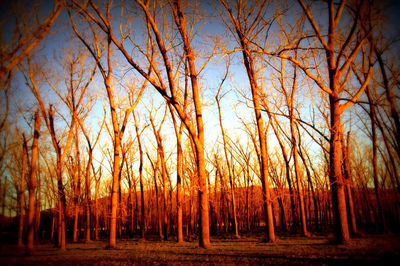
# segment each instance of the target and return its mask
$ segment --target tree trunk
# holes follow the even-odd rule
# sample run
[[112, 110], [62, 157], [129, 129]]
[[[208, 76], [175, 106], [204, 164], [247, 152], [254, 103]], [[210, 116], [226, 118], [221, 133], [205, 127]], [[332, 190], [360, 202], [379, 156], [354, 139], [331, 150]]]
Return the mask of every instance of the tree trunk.
[[146, 228], [145, 221], [146, 217], [145, 212], [144, 188], [143, 179], [143, 153], [141, 141], [141, 137], [140, 139], [141, 133], [139, 133], [138, 121], [137, 123], [135, 112], [132, 112], [132, 113], [134, 117], [135, 124], [135, 128], [137, 136], [139, 151], [139, 180], [140, 184], [141, 202], [141, 227], [140, 225], [141, 231], [141, 239], [145, 241]]
[[75, 175], [76, 179], [74, 181], [74, 206], [75, 210], [74, 215], [73, 239], [73, 243], [78, 241], [78, 235], [77, 237], [78, 231], [79, 210], [79, 203], [81, 175], [80, 155], [79, 142], [78, 129], [78, 125], [76, 125], [75, 130], [75, 139], [76, 159], [75, 157], [76, 163], [76, 168]]
[[280, 136], [277, 127], [276, 129], [277, 122], [276, 118], [271, 115], [268, 111], [268, 115], [271, 120], [273, 117], [273, 121], [271, 124], [274, 132], [279, 144], [285, 164], [285, 170], [286, 180], [288, 184], [290, 197], [290, 203], [292, 218], [292, 232], [295, 233], [297, 232], [297, 217], [296, 213], [295, 196], [291, 179], [290, 174], [291, 170], [290, 169], [289, 159], [283, 143]]
[[298, 154], [297, 142], [295, 136], [294, 128], [293, 113], [291, 112], [289, 116], [290, 118], [291, 138], [292, 150], [292, 154], [294, 163], [294, 167], [297, 185], [298, 192], [298, 196], [300, 211], [300, 217], [302, 229], [302, 235], [307, 237], [309, 235], [307, 230], [306, 219], [305, 207], [304, 200], [303, 191], [301, 182], [297, 156]]
[[[133, 192], [135, 196], [134, 198], [135, 200], [135, 204], [134, 206], [132, 201], [131, 210], [131, 214], [133, 214], [131, 217], [131, 222], [134, 227], [132, 233], [136, 232], [138, 225], [138, 198], [137, 191], [136, 186], [137, 188], [136, 179], [134, 179], [134, 188]], [[131, 166], [131, 171], [132, 169], [132, 164]]]
[[299, 145], [300, 147], [299, 154], [301, 158], [307, 173], [308, 181], [310, 185], [312, 194], [314, 209], [314, 217], [315, 227], [318, 232], [319, 228], [319, 220], [320, 222], [319, 215], [319, 211], [320, 207], [321, 206], [317, 205], [321, 203], [317, 200], [318, 187], [316, 187], [317, 193], [315, 192], [313, 184], [312, 185], [311, 174], [309, 168], [308, 169], [305, 158], [306, 155], [309, 161], [310, 165], [310, 166], [313, 171], [315, 177], [315, 172], [312, 166], [311, 161], [311, 160], [306, 152], [302, 149], [300, 148], [303, 146]]
[[183, 154], [181, 140], [181, 135], [182, 125], [181, 128], [180, 132], [178, 132], [177, 137], [177, 190], [176, 194], [177, 206], [177, 242], [179, 243], [183, 242], [183, 228], [182, 207], [182, 192], [181, 188], [183, 175]]
[[[330, 105], [331, 119], [330, 142], [330, 149], [329, 153], [330, 157], [330, 172], [329, 176], [332, 195], [332, 207], [334, 220], [335, 234], [335, 241], [341, 243], [348, 243], [350, 239], [347, 217], [347, 211], [345, 197], [344, 182], [342, 174], [341, 164], [342, 158], [340, 135], [341, 133], [341, 125], [338, 95], [329, 95]], [[331, 86], [331, 88], [336, 88], [337, 84]], [[332, 83], [336, 81], [331, 81]]]
[[[108, 248], [115, 248], [116, 246], [117, 221], [117, 217], [119, 188], [119, 180], [120, 162], [121, 144], [119, 136], [119, 133], [115, 133], [114, 142], [114, 151], [113, 174], [112, 182], [111, 205], [111, 213], [109, 239]], [[117, 126], [116, 118], [113, 119], [114, 130], [118, 130], [118, 124]], [[116, 116], [114, 106], [115, 105], [110, 103], [110, 107], [114, 112], [114, 116]]]
[[195, 147], [197, 168], [199, 184], [199, 224], [200, 228], [199, 247], [207, 248], [211, 246], [209, 232], [209, 210], [208, 201], [206, 168], [205, 167], [206, 163], [204, 153], [204, 129], [202, 115], [202, 110], [197, 79], [197, 74], [195, 66], [195, 54], [192, 50], [188, 36], [184, 14], [180, 6], [179, 0], [175, 0], [174, 4], [177, 14], [176, 21], [184, 46], [185, 55], [188, 62], [190, 77], [192, 88], [192, 93], [196, 116], [197, 132], [197, 137], [195, 137]]
[[95, 191], [95, 240], [98, 240], [99, 238], [99, 229], [100, 231], [99, 222], [98, 203], [98, 194], [100, 182], [99, 180], [96, 180]]
[[[57, 247], [61, 250], [65, 250], [66, 248], [66, 238], [65, 223], [66, 215], [65, 217], [66, 205], [66, 200], [64, 190], [64, 186], [62, 182], [62, 168], [61, 155], [57, 155], [57, 161], [56, 172], [57, 178], [58, 200], [58, 243]], [[62, 154], [60, 150], [58, 154]]]
[[381, 231], [386, 233], [387, 229], [386, 222], [383, 209], [380, 191], [378, 178], [377, 153], [377, 141], [376, 124], [375, 119], [376, 121], [376, 115], [375, 104], [373, 101], [369, 86], [367, 87], [366, 92], [369, 103], [370, 110], [369, 111], [369, 115], [371, 123], [372, 158], [373, 174], [374, 186], [378, 209]]
[[227, 146], [225, 133], [222, 121], [221, 109], [220, 107], [219, 90], [218, 93], [215, 98], [217, 103], [220, 124], [221, 134], [222, 132], [223, 143], [225, 158], [227, 166], [231, 190], [231, 199], [233, 216], [234, 236], [235, 238], [239, 238], [238, 227], [236, 209], [235, 197], [234, 184], [231, 163], [228, 156]]
[[90, 169], [92, 164], [92, 160], [93, 156], [92, 157], [92, 152], [89, 148], [89, 157], [86, 168], [86, 174], [85, 178], [86, 184], [85, 189], [86, 187], [86, 193], [85, 212], [86, 216], [85, 231], [85, 242], [89, 242], [91, 237], [91, 212], [90, 203], [91, 199], [90, 180]]
[[343, 166], [344, 164], [343, 171], [344, 177], [346, 185], [346, 191], [348, 206], [348, 211], [350, 223], [350, 227], [353, 234], [358, 234], [358, 232], [355, 214], [354, 205], [352, 194], [353, 187], [353, 183], [351, 175], [350, 164], [349, 150], [350, 140], [350, 132], [348, 132], [347, 135], [347, 143], [346, 145], [343, 133], [341, 139], [342, 144], [343, 156]]
[[28, 220], [28, 224], [27, 222], [28, 230], [27, 244], [26, 249], [27, 253], [31, 253], [33, 249], [34, 241], [34, 223], [35, 201], [36, 175], [37, 162], [38, 152], [38, 141], [40, 134], [40, 129], [41, 119], [38, 111], [35, 113], [34, 136], [31, 149], [31, 165], [29, 181], [28, 187], [29, 191], [29, 197]]
[[148, 153], [147, 154], [153, 170], [153, 176], [155, 192], [156, 200], [156, 210], [157, 214], [158, 230], [160, 239], [161, 241], [164, 237], [163, 234], [163, 230], [161, 213], [159, 201], [159, 195], [157, 182], [158, 160], [157, 161], [155, 166], [154, 164], [150, 157]]
[[55, 224], [56, 220], [55, 215], [52, 211], [51, 216], [51, 224], [50, 235], [50, 239], [52, 242], [54, 238]]
[[19, 216], [18, 235], [18, 246], [23, 246], [22, 237], [23, 237], [24, 217], [24, 208], [25, 180], [25, 173], [27, 161], [28, 151], [25, 135], [23, 135], [23, 140], [22, 159], [21, 180], [20, 187], [18, 193]]
[[264, 124], [261, 113], [261, 109], [259, 95], [263, 90], [257, 85], [257, 79], [252, 55], [250, 53], [249, 44], [244, 32], [235, 16], [234, 16], [231, 8], [223, 1], [223, 4], [227, 10], [233, 23], [238, 38], [238, 42], [241, 48], [245, 66], [251, 89], [254, 110], [259, 138], [260, 153], [260, 170], [262, 186], [262, 191], [266, 229], [265, 240], [269, 242], [275, 242], [275, 233], [273, 219], [272, 202], [270, 192], [268, 176], [268, 167], [267, 148], [265, 139]]
[[3, 188], [2, 195], [2, 215], [5, 216], [6, 199], [7, 193], [7, 180], [5, 179], [2, 185], [2, 190]]
[[[40, 169], [38, 172], [38, 184], [36, 192], [36, 197], [35, 216], [35, 232], [34, 236], [35, 244], [38, 244], [39, 242], [39, 233], [41, 217], [41, 182]], [[39, 161], [38, 164], [39, 166]]]
[[[246, 231], [249, 232], [250, 230], [250, 211], [249, 213], [250, 205], [249, 197], [250, 175], [250, 169], [249, 161], [247, 161], [246, 164], [246, 206], [245, 204], [246, 212]], [[285, 229], [287, 229], [286, 218], [285, 220]]]
[[133, 230], [134, 226], [133, 222], [134, 217], [133, 208], [132, 186], [131, 174], [130, 171], [129, 167], [128, 162], [126, 159], [125, 162], [127, 171], [128, 189], [127, 207], [129, 218], [128, 227], [130, 236], [134, 235], [133, 234]]

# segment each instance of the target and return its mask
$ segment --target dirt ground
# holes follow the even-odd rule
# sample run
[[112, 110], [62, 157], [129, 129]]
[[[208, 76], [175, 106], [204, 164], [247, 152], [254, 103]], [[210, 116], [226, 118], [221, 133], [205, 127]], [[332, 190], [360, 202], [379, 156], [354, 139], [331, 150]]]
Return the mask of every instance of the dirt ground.
[[126, 265], [194, 265], [264, 265], [277, 264], [350, 265], [400, 265], [400, 235], [376, 235], [353, 238], [351, 244], [346, 246], [331, 244], [327, 236], [314, 236], [310, 238], [305, 238], [294, 236], [280, 237], [276, 243], [262, 243], [259, 238], [243, 236], [239, 239], [212, 238], [212, 247], [208, 249], [199, 248], [197, 241], [179, 244], [173, 241], [160, 241], [150, 240], [142, 242], [135, 239], [117, 241], [117, 249], [106, 249], [106, 241], [93, 241], [89, 243], [67, 243], [67, 251], [60, 251], [54, 248], [50, 243], [37, 246], [32, 256], [24, 255], [24, 249], [18, 248], [14, 245], [0, 245], [0, 265]]

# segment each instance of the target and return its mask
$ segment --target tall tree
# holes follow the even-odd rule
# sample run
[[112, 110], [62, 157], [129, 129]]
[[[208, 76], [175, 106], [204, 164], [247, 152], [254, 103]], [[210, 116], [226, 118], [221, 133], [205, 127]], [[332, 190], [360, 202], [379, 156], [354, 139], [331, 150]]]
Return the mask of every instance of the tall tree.
[[167, 112], [167, 107], [166, 107], [163, 118], [159, 125], [157, 129], [154, 123], [154, 120], [151, 113], [150, 116], [150, 120], [153, 130], [154, 135], [157, 143], [157, 155], [160, 160], [159, 161], [159, 162], [161, 166], [161, 174], [163, 190], [161, 199], [163, 204], [163, 215], [162, 219], [163, 225], [164, 241], [168, 240], [168, 221], [167, 198], [167, 168], [165, 154], [164, 149], [161, 132], [162, 126], [165, 120]]
[[234, 236], [235, 238], [239, 238], [238, 225], [237, 219], [236, 202], [235, 198], [234, 177], [232, 170], [233, 166], [231, 166], [231, 161], [230, 161], [228, 156], [227, 139], [224, 128], [222, 120], [222, 118], [220, 100], [222, 99], [223, 95], [220, 96], [221, 89], [223, 84], [227, 77], [229, 72], [229, 62], [226, 64], [228, 64], [226, 68], [226, 72], [221, 82], [217, 93], [215, 97], [217, 103], [219, 118], [221, 132], [223, 141], [223, 145], [225, 157], [231, 190], [231, 200], [233, 216]]
[[[93, 151], [98, 142], [100, 136], [106, 119], [106, 111], [104, 111], [104, 116], [103, 121], [95, 138], [94, 142], [91, 142], [89, 135], [86, 128], [84, 127], [82, 118], [78, 118], [77, 120], [87, 142], [87, 146], [88, 160], [86, 164], [85, 173], [85, 192], [86, 196], [85, 207], [86, 218], [85, 229], [85, 241], [88, 242], [90, 241], [91, 233], [91, 205], [91, 172], [93, 161]], [[97, 233], [97, 227], [96, 229], [96, 235]]]
[[267, 3], [266, 0], [259, 3], [254, 8], [259, 11], [254, 13], [254, 17], [246, 17], [246, 5], [242, 2], [237, 2], [236, 10], [236, 15], [229, 4], [224, 0], [220, 0], [227, 13], [230, 24], [228, 27], [234, 36], [241, 50], [244, 64], [249, 81], [251, 90], [253, 107], [256, 120], [260, 153], [260, 169], [263, 191], [262, 191], [265, 216], [266, 232], [266, 236], [265, 240], [269, 242], [275, 242], [275, 233], [273, 219], [272, 203], [268, 177], [268, 164], [266, 140], [265, 138], [264, 121], [261, 112], [260, 96], [262, 95], [263, 90], [258, 81], [259, 77], [257, 75], [255, 59], [251, 51], [250, 39], [254, 37], [249, 35], [254, 33], [254, 25], [256, 25], [263, 21], [264, 12], [265, 12], [264, 8]]

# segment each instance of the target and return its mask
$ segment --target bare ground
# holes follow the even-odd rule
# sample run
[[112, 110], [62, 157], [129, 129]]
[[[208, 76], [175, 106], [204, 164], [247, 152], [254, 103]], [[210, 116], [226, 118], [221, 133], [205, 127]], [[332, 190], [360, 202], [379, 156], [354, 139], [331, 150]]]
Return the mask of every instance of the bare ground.
[[0, 245], [0, 265], [132, 265], [146, 265], [150, 264], [173, 265], [264, 265], [277, 264], [350, 265], [400, 265], [400, 235], [373, 235], [360, 238], [353, 238], [351, 244], [346, 246], [331, 244], [326, 236], [314, 236], [310, 238], [305, 238], [294, 236], [282, 237], [275, 243], [262, 243], [259, 238], [243, 236], [239, 239], [212, 238], [212, 247], [208, 249], [199, 248], [197, 242], [187, 242], [180, 244], [173, 241], [157, 241], [153, 240], [141, 242], [136, 239], [128, 240], [118, 240], [116, 249], [105, 249], [106, 241], [93, 241], [89, 243], [68, 243], [66, 251], [59, 251], [50, 244], [42, 244], [36, 247], [34, 254], [30, 256], [24, 255], [24, 249], [11, 245]]

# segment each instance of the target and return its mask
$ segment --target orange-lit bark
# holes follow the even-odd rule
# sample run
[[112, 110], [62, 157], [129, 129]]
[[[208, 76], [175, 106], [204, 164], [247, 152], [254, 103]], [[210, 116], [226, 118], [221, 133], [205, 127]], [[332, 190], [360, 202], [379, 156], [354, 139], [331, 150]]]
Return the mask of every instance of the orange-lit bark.
[[27, 142], [25, 138], [25, 135], [23, 135], [22, 156], [21, 177], [20, 186], [18, 192], [19, 217], [18, 230], [18, 240], [17, 245], [19, 246], [23, 246], [22, 237], [23, 237], [24, 217], [24, 205], [25, 183], [25, 174], [27, 162], [28, 150], [27, 146]]
[[31, 165], [29, 175], [29, 181], [28, 185], [29, 195], [29, 201], [27, 219], [28, 234], [27, 239], [26, 251], [30, 253], [32, 252], [34, 243], [34, 225], [35, 203], [36, 176], [37, 163], [38, 155], [38, 143], [40, 132], [41, 118], [38, 110], [35, 114], [34, 132], [34, 136], [31, 149], [31, 159], [30, 161]]

